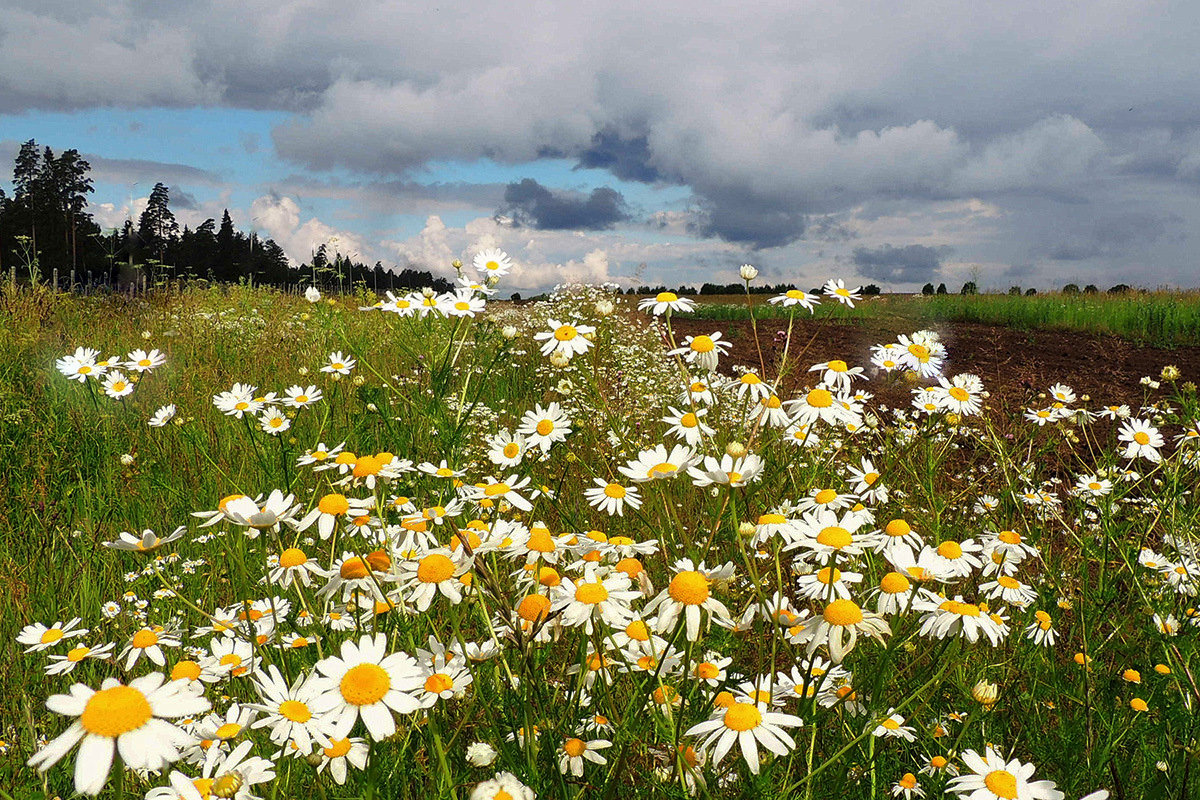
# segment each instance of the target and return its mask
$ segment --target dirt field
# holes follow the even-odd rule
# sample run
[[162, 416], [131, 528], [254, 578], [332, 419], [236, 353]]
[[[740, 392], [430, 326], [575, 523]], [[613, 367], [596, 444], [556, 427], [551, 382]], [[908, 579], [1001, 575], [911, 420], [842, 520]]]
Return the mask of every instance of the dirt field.
[[[1093, 399], [1093, 405], [1127, 403], [1136, 408], [1143, 399], [1142, 375], [1157, 376], [1163, 365], [1174, 364], [1182, 371], [1182, 380], [1200, 381], [1200, 348], [1162, 349], [1136, 346], [1120, 338], [1059, 331], [1021, 331], [1010, 328], [963, 323], [945, 323], [935, 326], [949, 350], [948, 375], [969, 371], [981, 376], [992, 395], [991, 405], [1004, 408], [1046, 404], [1036, 396], [1059, 380]], [[870, 346], [889, 341], [906, 330], [887, 330], [871, 325], [796, 320], [789, 360], [795, 353], [800, 364], [809, 365], [840, 357], [853, 366], [869, 366]], [[721, 370], [727, 372], [734, 364], [755, 365], [760, 362], [749, 321], [676, 320], [672, 321], [677, 338], [720, 330], [734, 345], [731, 357], [724, 359]], [[768, 376], [783, 351], [786, 327], [772, 320], [759, 324], [759, 338]], [[892, 405], [907, 405], [910, 399], [905, 390], [872, 383], [878, 401]], [[801, 370], [792, 373], [783, 388], [790, 393], [812, 377]]]

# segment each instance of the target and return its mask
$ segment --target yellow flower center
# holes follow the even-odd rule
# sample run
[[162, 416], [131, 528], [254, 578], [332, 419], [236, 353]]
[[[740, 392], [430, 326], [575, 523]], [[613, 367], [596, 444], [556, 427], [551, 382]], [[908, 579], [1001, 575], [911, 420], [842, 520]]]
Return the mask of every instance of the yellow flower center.
[[300, 566], [306, 563], [308, 559], [305, 553], [301, 550], [297, 548], [288, 548], [279, 556], [279, 563], [281, 567], [288, 568], [292, 568]]
[[454, 686], [453, 680], [447, 675], [443, 673], [437, 673], [428, 677], [424, 683], [424, 687], [426, 691], [432, 694], [440, 694], [446, 691], [452, 690]]
[[298, 404], [304, 404], [309, 402], [309, 396], [304, 394], [299, 395], [295, 396], [294, 401]]
[[461, 311], [465, 311], [470, 309], [470, 304], [465, 301], [459, 301], [454, 304], [455, 309]]
[[714, 664], [707, 662], [703, 662], [697, 666], [695, 671], [697, 676], [702, 679], [708, 680], [715, 679], [720, 675], [720, 669]]
[[577, 330], [575, 327], [565, 323], [554, 331], [554, 338], [559, 341], [569, 341], [573, 339], [577, 336]]
[[829, 585], [837, 582], [841, 580], [842, 574], [839, 569], [826, 567], [817, 572], [817, 581], [825, 585]]
[[726, 709], [723, 719], [724, 725], [729, 729], [740, 732], [750, 730], [759, 726], [762, 721], [762, 714], [754, 704], [749, 703], [735, 702]]
[[715, 342], [709, 335], [700, 335], [693, 338], [690, 344], [690, 348], [695, 352], [700, 353], [705, 353], [712, 352], [716, 346]]
[[861, 609], [854, 601], [846, 599], [837, 599], [827, 605], [823, 613], [824, 620], [831, 625], [842, 626], [851, 626], [862, 622], [864, 617]]
[[650, 637], [649, 629], [643, 620], [634, 620], [626, 627], [625, 632], [630, 638], [639, 641], [649, 641]]
[[518, 604], [517, 611], [518, 615], [523, 619], [529, 622], [534, 622], [544, 617], [548, 614], [551, 604], [549, 599], [545, 596], [538, 594], [529, 594]]
[[422, 558], [418, 565], [417, 576], [419, 581], [426, 583], [439, 583], [447, 580], [453, 576], [455, 569], [455, 564], [449, 557], [439, 553], [433, 553]]
[[957, 559], [962, 557], [963, 551], [959, 543], [952, 541], [945, 541], [938, 546], [937, 550], [938, 554], [947, 559]]
[[650, 468], [647, 473], [648, 478], [661, 477], [669, 477], [677, 472], [677, 465], [668, 462], [664, 462]]
[[1020, 582], [1015, 579], [1008, 576], [1001, 576], [997, 578], [997, 583], [1002, 587], [1009, 590], [1019, 589], [1021, 585]]
[[62, 639], [64, 635], [63, 629], [57, 628], [52, 628], [45, 631], [40, 638], [40, 643], [45, 644], [52, 644]]
[[340, 577], [345, 580], [352, 580], [365, 578], [370, 574], [370, 569], [366, 562], [360, 557], [352, 557], [345, 560], [340, 567], [339, 572]]
[[87, 733], [108, 738], [116, 738], [142, 727], [152, 718], [152, 709], [149, 702], [143, 693], [133, 687], [118, 685], [95, 693], [88, 701], [80, 718], [80, 724]]
[[143, 629], [135, 633], [131, 643], [133, 648], [144, 649], [156, 645], [159, 640], [158, 634], [149, 629]]
[[813, 499], [818, 503], [824, 505], [833, 501], [838, 497], [837, 492], [831, 489], [824, 489], [817, 492]]
[[351, 745], [349, 738], [344, 739], [331, 739], [331, 746], [323, 749], [324, 755], [331, 759], [345, 756], [350, 751]]
[[228, 739], [237, 735], [241, 732], [242, 728], [241, 724], [231, 722], [221, 725], [214, 733], [214, 739]]
[[1138, 431], [1134, 434], [1133, 438], [1136, 443], [1140, 445], [1147, 445], [1150, 441], [1149, 435], [1143, 431]]
[[832, 393], [825, 389], [813, 389], [806, 394], [806, 403], [810, 406], [816, 408], [828, 408], [832, 406], [833, 402], [833, 398]]
[[607, 497], [615, 499], [622, 499], [627, 495], [627, 490], [621, 485], [614, 483], [609, 483], [604, 489], [604, 493]]
[[280, 705], [278, 710], [281, 716], [291, 721], [303, 724], [311, 720], [312, 714], [306, 703], [294, 700], [285, 700]]
[[894, 719], [889, 717], [890, 718], [885, 719], [881, 724], [885, 729], [894, 731], [899, 729], [901, 727], [899, 722]]
[[674, 292], [662, 292], [656, 295], [656, 302], [661, 303], [668, 303], [677, 301], [679, 298]]
[[822, 529], [816, 538], [817, 542], [832, 549], [839, 550], [844, 548], [852, 544], [853, 540], [851, 533], [844, 528], [837, 526], [830, 526]]
[[668, 590], [669, 595], [675, 600], [686, 605], [701, 605], [709, 599], [710, 594], [708, 577], [700, 571], [681, 571], [672, 578]]
[[882, 591], [891, 594], [896, 594], [908, 591], [911, 585], [908, 579], [903, 575], [897, 572], [889, 572], [881, 579], [880, 586]]
[[960, 402], [966, 402], [970, 397], [968, 392], [963, 388], [955, 386], [949, 389], [948, 393], [951, 397]]
[[505, 445], [503, 449], [503, 453], [505, 457], [511, 459], [516, 457], [520, 451], [520, 446], [514, 442], [510, 442]]
[[1003, 542], [1010, 545], [1019, 545], [1022, 541], [1022, 537], [1014, 531], [1008, 530], [998, 533], [998, 539]]
[[577, 586], [575, 593], [575, 597], [576, 601], [586, 604], [598, 604], [608, 599], [609, 595], [607, 590], [601, 582], [596, 582], [592, 583], [582, 583]]
[[571, 738], [564, 743], [563, 750], [570, 758], [578, 758], [587, 750], [587, 746], [584, 741], [578, 738]]
[[699, 420], [696, 414], [690, 412], [683, 414], [680, 420], [680, 426], [687, 428], [696, 428], [699, 424]]
[[930, 356], [930, 352], [928, 348], [922, 345], [914, 343], [909, 345], [907, 348], [908, 352], [921, 361], [927, 360]]
[[778, 514], [764, 514], [759, 517], [757, 525], [782, 524], [786, 522], [786, 518], [782, 515]]
[[888, 522], [884, 530], [889, 536], [900, 537], [908, 535], [912, 530], [911, 526], [904, 520], [896, 518]]
[[508, 493], [511, 489], [508, 484], [501, 482], [486, 486], [484, 490], [484, 496], [489, 498], [494, 497], [501, 496]]
[[997, 796], [1009, 800], [1015, 800], [1018, 796], [1016, 778], [1012, 773], [1004, 770], [995, 770], [988, 773], [984, 778], [984, 783], [988, 790]]
[[355, 666], [348, 670], [340, 681], [340, 689], [342, 696], [348, 704], [358, 706], [373, 705], [381, 700], [389, 690], [391, 681], [390, 677], [386, 671], [376, 664], [364, 663]]

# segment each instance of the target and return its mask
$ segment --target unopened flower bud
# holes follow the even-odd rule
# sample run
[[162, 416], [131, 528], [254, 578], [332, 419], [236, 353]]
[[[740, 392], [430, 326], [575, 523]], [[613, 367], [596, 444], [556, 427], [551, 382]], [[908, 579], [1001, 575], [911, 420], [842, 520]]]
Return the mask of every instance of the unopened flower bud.
[[501, 333], [504, 338], [511, 340], [517, 336], [517, 328], [511, 325], [503, 326]]
[[990, 709], [997, 701], [999, 694], [999, 689], [997, 685], [984, 679], [976, 683], [972, 690], [972, 697], [987, 709]]
[[740, 458], [745, 456], [747, 452], [745, 445], [738, 441], [734, 441], [727, 444], [724, 452], [732, 458]]
[[745, 264], [740, 267], [739, 274], [742, 279], [747, 282], [753, 281], [758, 276], [759, 272], [757, 268], [749, 264]]

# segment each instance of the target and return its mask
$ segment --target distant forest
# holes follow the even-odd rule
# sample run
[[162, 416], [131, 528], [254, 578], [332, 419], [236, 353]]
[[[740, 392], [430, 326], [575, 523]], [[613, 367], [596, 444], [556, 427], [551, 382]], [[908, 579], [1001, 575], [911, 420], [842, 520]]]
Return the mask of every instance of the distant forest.
[[381, 261], [370, 267], [321, 245], [308, 263], [293, 266], [277, 242], [237, 230], [226, 208], [220, 221], [208, 218], [194, 229], [179, 226], [171, 209], [169, 187], [157, 182], [138, 221], [127, 219], [121, 229], [102, 230], [88, 211], [88, 195], [94, 192], [89, 163], [73, 148], [58, 155], [30, 140], [22, 144], [14, 163], [11, 198], [0, 188], [0, 274], [6, 278], [14, 267], [19, 281], [51, 282], [56, 270], [60, 288], [68, 288], [73, 273], [76, 287], [115, 289], [140, 283], [143, 277], [150, 286], [176, 280], [228, 283], [246, 282], [281, 287], [315, 283], [324, 290], [365, 288], [378, 291], [431, 286], [439, 291], [449, 290], [451, 283], [428, 272], [408, 268], [398, 272], [383, 268]]

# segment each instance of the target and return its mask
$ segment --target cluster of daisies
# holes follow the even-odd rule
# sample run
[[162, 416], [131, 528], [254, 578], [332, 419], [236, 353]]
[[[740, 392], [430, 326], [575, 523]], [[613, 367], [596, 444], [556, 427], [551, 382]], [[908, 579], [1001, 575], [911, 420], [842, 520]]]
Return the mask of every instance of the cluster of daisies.
[[[486, 438], [486, 460], [425, 459], [320, 442], [297, 458], [305, 494], [229, 495], [168, 535], [123, 533], [107, 544], [118, 557], [145, 559], [127, 578], [159, 584], [147, 599], [128, 593], [136, 613], [107, 612], [106, 642], [76, 620], [26, 626], [17, 639], [55, 677], [107, 665], [123, 677], [73, 685], [46, 700], [48, 709], [72, 721], [28, 762], [46, 771], [77, 747], [74, 775], [77, 792], [98, 794], [117, 756], [150, 786], [146, 800], [260, 800], [278, 774], [308, 767], [340, 784], [380, 755], [384, 743], [409, 742], [446, 722], [479, 738], [454, 756], [477, 769], [508, 768], [474, 783], [471, 798], [534, 797], [526, 756], [549, 751], [562, 780], [582, 786], [606, 781], [617, 748], [644, 747], [658, 779], [697, 793], [726, 788], [796, 750], [799, 730], [845, 728], [909, 759], [913, 770], [894, 777], [891, 794], [908, 799], [946, 791], [971, 799], [1062, 799], [1053, 782], [1033, 779], [1035, 768], [990, 745], [954, 752], [950, 730], [968, 717], [961, 712], [918, 721], [906, 717], [908, 703], [860, 676], [886, 650], [991, 647], [1012, 641], [1035, 650], [1059, 646], [1052, 591], [1044, 583], [1037, 531], [998, 523], [1000, 501], [981, 495], [974, 512], [987, 520], [954, 536], [904, 505], [903, 484], [890, 480], [884, 454], [856, 444], [882, 425], [861, 385], [874, 376], [913, 376], [913, 411], [895, 416], [897, 441], [924, 416], [960, 420], [981, 414], [987, 392], [974, 374], [945, 375], [946, 348], [934, 332], [920, 331], [874, 348], [865, 367], [834, 359], [809, 367], [810, 384], [790, 399], [755, 371], [717, 372], [731, 347], [719, 332], [672, 341], [664, 356], [679, 367], [672, 385], [660, 387], [664, 413], [652, 432], [607, 431], [614, 455], [589, 454], [586, 486], [550, 488], [566, 464], [584, 461], [573, 440], [596, 423], [545, 397]], [[474, 316], [512, 263], [503, 252], [488, 250], [474, 259], [480, 278], [447, 295], [421, 291], [369, 307], [404, 315]], [[240, 383], [212, 397], [216, 410], [276, 434], [288, 429], [290, 414], [326, 399], [318, 385], [292, 386], [282, 396]], [[259, 590], [231, 604], [201, 609], [205, 558], [182, 561], [178, 551], [214, 542], [219, 553], [244, 552]], [[563, 366], [597, 348], [597, 327], [564, 312], [531, 337], [543, 360]], [[1147, 549], [1139, 561], [1179, 596], [1195, 595], [1200, 568], [1191, 549], [1176, 543], [1170, 560]], [[822, 483], [790, 497], [761, 490], [785, 464], [823, 461]], [[672, 520], [688, 494], [743, 510], [733, 531], [721, 519]], [[837, 279], [816, 296], [794, 289], [770, 301], [812, 311], [824, 296], [851, 307], [861, 296]], [[82, 349], [57, 364], [63, 374], [82, 381], [111, 364]], [[1097, 506], [1113, 489], [1100, 472], [1079, 475], [1072, 493]], [[657, 317], [687, 312], [692, 302], [668, 292], [640, 304]], [[1141, 429], [1121, 430], [1127, 459], [1163, 445]], [[355, 358], [335, 351], [320, 370], [331, 383], [353, 374]], [[654, 740], [631, 744], [623, 730], [637, 719], [653, 719]], [[778, 647], [781, 660], [748, 664], [749, 640]], [[1067, 409], [1075, 398], [1066, 386], [1055, 386], [1054, 402]], [[1155, 621], [1165, 632], [1181, 623], [1168, 614]]]
[[100, 350], [78, 346], [73, 353], [59, 358], [56, 362], [56, 368], [67, 379], [89, 384], [89, 379], [99, 384], [104, 394], [112, 399], [120, 399], [131, 394], [140, 376], [151, 373], [166, 362], [166, 356], [156, 348], [149, 351], [138, 349], [131, 352], [123, 359], [117, 355], [100, 359]]

